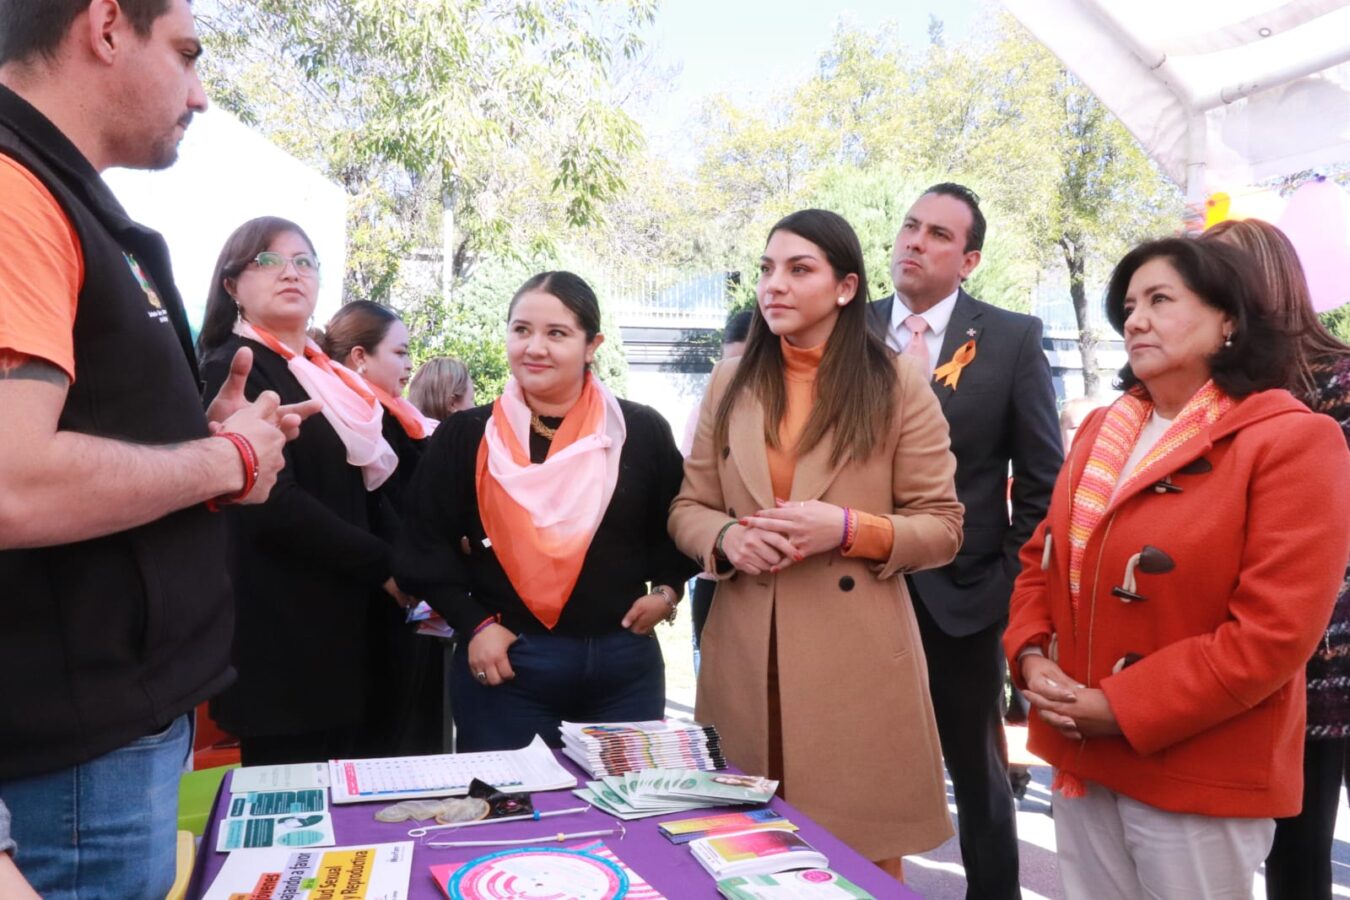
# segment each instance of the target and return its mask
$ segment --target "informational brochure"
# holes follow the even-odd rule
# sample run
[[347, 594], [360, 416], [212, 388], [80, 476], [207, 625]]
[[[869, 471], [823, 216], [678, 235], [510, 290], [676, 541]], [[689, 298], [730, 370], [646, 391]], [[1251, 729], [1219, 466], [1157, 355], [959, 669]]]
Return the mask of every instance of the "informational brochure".
[[331, 846], [335, 841], [326, 788], [232, 793], [218, 831], [217, 852], [228, 852], [246, 848]]
[[501, 790], [515, 793], [553, 790], [576, 787], [577, 779], [560, 765], [542, 737], [537, 736], [530, 745], [519, 750], [329, 761], [333, 804], [341, 804], [414, 798], [464, 795], [475, 778]]
[[230, 855], [204, 896], [203, 900], [344, 900], [408, 900], [414, 843], [404, 842], [337, 847], [314, 850], [273, 848], [240, 850]]
[[245, 767], [234, 770], [230, 783], [230, 789], [232, 793], [325, 788], [329, 786], [329, 770], [326, 762]]

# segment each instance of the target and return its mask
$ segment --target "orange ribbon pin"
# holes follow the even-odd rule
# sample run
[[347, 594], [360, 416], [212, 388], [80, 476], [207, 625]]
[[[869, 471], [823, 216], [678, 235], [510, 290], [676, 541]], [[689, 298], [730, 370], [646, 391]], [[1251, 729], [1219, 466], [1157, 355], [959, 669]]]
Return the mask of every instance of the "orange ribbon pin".
[[940, 380], [944, 386], [956, 389], [963, 369], [975, 359], [976, 353], [976, 341], [971, 339], [957, 349], [950, 361], [936, 369], [933, 376], [935, 380]]

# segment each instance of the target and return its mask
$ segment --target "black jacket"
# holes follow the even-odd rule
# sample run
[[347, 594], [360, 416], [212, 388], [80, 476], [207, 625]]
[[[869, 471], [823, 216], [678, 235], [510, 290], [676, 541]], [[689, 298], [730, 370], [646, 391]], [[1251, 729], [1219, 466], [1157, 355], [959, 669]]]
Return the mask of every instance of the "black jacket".
[[[347, 463], [345, 447], [322, 413], [305, 420], [298, 438], [285, 447], [286, 464], [266, 504], [226, 508], [230, 537], [230, 567], [238, 609], [232, 657], [240, 680], [212, 704], [212, 715], [231, 732], [245, 736], [297, 734], [361, 722], [366, 711], [371, 648], [367, 632], [371, 603], [393, 604], [380, 587], [390, 574], [389, 544], [374, 534], [388, 510], [382, 493], [366, 491], [360, 469]], [[204, 356], [203, 369], [209, 397], [227, 377], [230, 360], [241, 344], [252, 348], [254, 360], [245, 391], [251, 400], [264, 390], [275, 390], [284, 404], [309, 399], [280, 356], [263, 345], [233, 337]]]
[[[226, 574], [223, 522], [200, 505], [126, 531], [73, 544], [0, 553], [0, 779], [48, 772], [92, 759], [157, 730], [224, 687], [232, 677], [227, 660], [232, 608]], [[59, 422], [59, 429], [147, 444], [179, 443], [207, 435], [189, 329], [161, 236], [131, 221], [90, 164], [56, 127], [19, 96], [0, 86], [0, 151], [31, 171], [50, 190], [75, 228], [86, 267], [73, 330], [76, 370]], [[130, 266], [136, 261], [150, 286], [143, 289]]]
[[[484, 530], [479, 514], [476, 491], [476, 459], [492, 406], [483, 406], [453, 415], [437, 429], [420, 464], [406, 502], [405, 531], [396, 551], [397, 580], [404, 590], [427, 601], [457, 630], [466, 634], [491, 614], [502, 613], [502, 624], [514, 632], [541, 633], [547, 630], [528, 610], [511, 585], [493, 551], [483, 546]], [[649, 583], [680, 587], [698, 568], [673, 545], [666, 528], [669, 507], [683, 480], [683, 462], [666, 421], [652, 408], [620, 399], [627, 430], [616, 489], [589, 548], [576, 585], [552, 633], [576, 636], [595, 636], [619, 630], [623, 616], [635, 600], [647, 593]]]
[[[998, 308], [974, 299], [961, 290], [936, 363], [943, 365], [967, 340], [976, 340], [976, 358], [963, 370], [955, 391], [936, 380], [932, 384], [950, 428], [952, 451], [957, 461], [956, 490], [965, 508], [963, 547], [948, 566], [908, 575], [929, 613], [945, 633], [958, 637], [974, 633], [1007, 618], [1013, 581], [1019, 571], [1018, 552], [1045, 515], [1063, 457], [1050, 367], [1041, 346], [1042, 326], [1040, 319]], [[871, 327], [884, 338], [890, 327], [894, 299], [892, 295], [869, 305]], [[1013, 479], [1010, 517], [1007, 490], [1010, 466]]]

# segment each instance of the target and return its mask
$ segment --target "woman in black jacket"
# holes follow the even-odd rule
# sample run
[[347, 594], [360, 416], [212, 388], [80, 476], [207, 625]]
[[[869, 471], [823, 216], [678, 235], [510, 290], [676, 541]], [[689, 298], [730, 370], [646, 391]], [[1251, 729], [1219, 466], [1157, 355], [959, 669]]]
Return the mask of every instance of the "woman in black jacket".
[[374, 605], [407, 602], [392, 580], [389, 543], [375, 532], [385, 502], [377, 490], [397, 468], [397, 457], [381, 434], [383, 410], [357, 376], [332, 363], [305, 333], [318, 293], [318, 262], [312, 244], [298, 224], [266, 216], [243, 224], [227, 241], [217, 262], [198, 345], [208, 397], [224, 382], [236, 349], [247, 345], [254, 355], [245, 395], [273, 389], [285, 404], [313, 398], [323, 401], [323, 414], [312, 416], [286, 451], [286, 466], [266, 504], [228, 508], [231, 574], [236, 596], [236, 622], [232, 658], [239, 680], [212, 703], [212, 716], [240, 739], [244, 765], [322, 760], [371, 749], [363, 738], [369, 702], [371, 649], [367, 625]]
[[[345, 304], [328, 322], [319, 341], [328, 357], [360, 375], [385, 409], [383, 435], [398, 456], [398, 468], [380, 489], [397, 516], [382, 516], [375, 526], [376, 534], [393, 543], [403, 511], [405, 494], [437, 421], [426, 416], [402, 396], [411, 372], [408, 329], [395, 311], [370, 301], [359, 300]], [[412, 755], [444, 752], [444, 672], [442, 644], [435, 638], [418, 634], [402, 609], [390, 603], [376, 603], [372, 610], [370, 638], [374, 652], [371, 689], [375, 700], [369, 720], [370, 733], [381, 755]]]
[[697, 568], [675, 548], [666, 531], [667, 510], [682, 480], [682, 461], [667, 423], [651, 408], [616, 399], [588, 370], [602, 339], [596, 296], [581, 278], [566, 272], [547, 272], [525, 282], [508, 309], [507, 354], [513, 375], [497, 403], [456, 414], [437, 430], [413, 480], [396, 566], [401, 584], [436, 608], [461, 635], [451, 675], [459, 751], [524, 747], [537, 734], [559, 747], [559, 721], [617, 721], [661, 718], [664, 710], [664, 664], [652, 631], [657, 623], [674, 614], [683, 583]]

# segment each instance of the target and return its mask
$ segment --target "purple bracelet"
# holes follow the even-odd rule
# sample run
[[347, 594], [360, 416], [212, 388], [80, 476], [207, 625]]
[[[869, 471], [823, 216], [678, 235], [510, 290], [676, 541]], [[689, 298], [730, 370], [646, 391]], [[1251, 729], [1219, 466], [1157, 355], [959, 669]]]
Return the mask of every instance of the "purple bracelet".
[[844, 517], [843, 522], [843, 533], [841, 537], [840, 546], [841, 548], [846, 545], [850, 529], [849, 524], [850, 522], [851, 510], [846, 507], [843, 510]]

